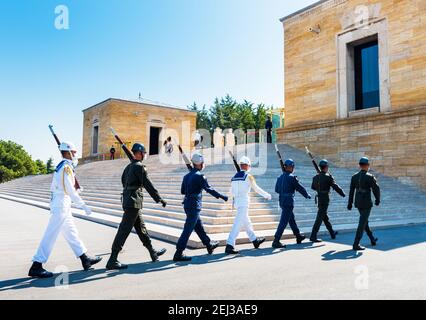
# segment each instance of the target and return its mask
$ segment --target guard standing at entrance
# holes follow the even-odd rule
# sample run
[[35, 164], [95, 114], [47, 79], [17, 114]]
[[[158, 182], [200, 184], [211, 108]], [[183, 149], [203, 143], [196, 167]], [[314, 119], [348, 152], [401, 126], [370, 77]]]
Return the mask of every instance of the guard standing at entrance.
[[265, 128], [267, 131], [267, 143], [272, 143], [272, 134], [273, 124], [269, 115], [265, 124]]
[[158, 251], [153, 248], [151, 240], [142, 217], [143, 197], [143, 188], [147, 191], [156, 203], [161, 203], [164, 207], [168, 204], [161, 197], [149, 178], [146, 168], [142, 163], [146, 153], [145, 146], [139, 143], [135, 143], [132, 148], [134, 159], [125, 169], [122, 176], [123, 193], [122, 194], [122, 204], [124, 213], [112, 246], [112, 252], [106, 268], [110, 270], [115, 269], [126, 269], [127, 265], [121, 264], [117, 259], [120, 252], [132, 229], [135, 228], [136, 232], [144, 246], [148, 249], [152, 262], [158, 261], [158, 257], [165, 253], [167, 249], [162, 249]]
[[320, 161], [319, 165], [321, 172], [315, 176], [313, 178], [312, 184], [311, 188], [317, 192], [317, 196], [316, 196], [318, 208], [318, 212], [316, 218], [310, 237], [310, 241], [317, 243], [322, 242], [322, 240], [318, 239], [317, 236], [319, 229], [323, 221], [332, 239], [335, 239], [338, 232], [334, 231], [329, 219], [327, 211], [329, 206], [330, 200], [330, 192], [331, 188], [337, 192], [340, 196], [345, 197], [345, 193], [344, 192], [339, 185], [337, 185], [333, 177], [329, 172], [329, 165], [328, 160], [324, 159]]
[[110, 160], [114, 160], [115, 158], [115, 154], [116, 150], [115, 150], [114, 146], [111, 146], [110, 153]]
[[369, 159], [364, 157], [359, 160], [360, 171], [352, 177], [351, 181], [348, 205], [348, 210], [352, 210], [355, 195], [355, 207], [359, 210], [360, 216], [359, 222], [353, 246], [353, 250], [357, 251], [361, 250], [365, 250], [365, 248], [359, 245], [365, 230], [370, 239], [371, 245], [376, 246], [378, 239], [375, 238], [369, 226], [368, 220], [370, 215], [373, 204], [371, 196], [371, 192], [373, 192], [375, 199], [375, 205], [380, 206], [380, 189], [376, 179], [372, 174], [368, 172], [370, 168]]

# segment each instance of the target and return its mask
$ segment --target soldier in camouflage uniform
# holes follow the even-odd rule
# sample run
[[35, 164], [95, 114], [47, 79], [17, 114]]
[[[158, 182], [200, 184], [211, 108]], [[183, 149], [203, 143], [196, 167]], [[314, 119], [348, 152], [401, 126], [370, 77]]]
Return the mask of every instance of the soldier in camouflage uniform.
[[165, 207], [167, 203], [161, 197], [149, 178], [145, 167], [142, 162], [146, 153], [145, 147], [141, 144], [135, 143], [132, 149], [135, 159], [125, 169], [122, 176], [123, 191], [122, 198], [122, 202], [124, 214], [113, 243], [111, 256], [107, 264], [107, 269], [126, 269], [127, 265], [121, 264], [117, 259], [118, 255], [134, 226], [136, 232], [143, 244], [148, 250], [153, 262], [158, 261], [158, 257], [166, 253], [166, 248], [156, 251], [151, 244], [151, 240], [142, 217], [143, 195], [143, 187], [149, 193], [156, 203], [160, 203]]
[[332, 175], [328, 172], [329, 166], [327, 160], [324, 159], [320, 161], [319, 165], [321, 172], [314, 177], [311, 188], [317, 192], [317, 197], [318, 211], [316, 219], [311, 233], [310, 240], [315, 243], [323, 242], [319, 238], [318, 240], [317, 235], [323, 221], [332, 239], [335, 239], [338, 232], [333, 230], [333, 228], [329, 220], [328, 214], [327, 212], [330, 201], [330, 192], [331, 188], [337, 192], [340, 196], [345, 197], [345, 193], [344, 192], [339, 185], [337, 185]]
[[355, 240], [353, 246], [353, 250], [357, 251], [366, 249], [360, 246], [361, 239], [365, 229], [373, 247], [377, 244], [378, 239], [374, 237], [372, 232], [369, 226], [368, 221], [373, 205], [371, 194], [371, 190], [373, 192], [375, 199], [375, 205], [379, 207], [380, 201], [380, 189], [375, 177], [370, 173], [368, 172], [370, 167], [368, 158], [362, 157], [359, 163], [361, 170], [352, 177], [351, 181], [348, 206], [348, 210], [352, 210], [355, 195], [355, 207], [359, 210], [360, 218]]

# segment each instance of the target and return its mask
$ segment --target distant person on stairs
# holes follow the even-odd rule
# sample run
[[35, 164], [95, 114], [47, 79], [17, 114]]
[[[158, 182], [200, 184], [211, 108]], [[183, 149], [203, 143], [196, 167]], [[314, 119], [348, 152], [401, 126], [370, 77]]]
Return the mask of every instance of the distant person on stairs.
[[272, 136], [273, 124], [269, 115], [265, 123], [265, 128], [267, 131], [267, 143], [272, 143]]
[[254, 177], [250, 174], [251, 162], [248, 157], [245, 156], [240, 159], [239, 163], [242, 171], [236, 173], [231, 181], [231, 185], [234, 207], [235, 205], [237, 211], [233, 226], [227, 241], [225, 252], [227, 254], [238, 254], [239, 252], [235, 250], [235, 246], [236, 240], [241, 230], [244, 229], [256, 249], [266, 240], [263, 237], [259, 238], [255, 235], [249, 215], [249, 209], [250, 199], [249, 195], [252, 189], [267, 200], [271, 200], [272, 196], [257, 185]]
[[380, 189], [376, 179], [372, 174], [368, 172], [370, 168], [369, 159], [364, 157], [359, 160], [360, 171], [352, 177], [351, 181], [348, 205], [348, 210], [352, 210], [355, 195], [355, 206], [358, 210], [360, 214], [359, 222], [353, 246], [353, 250], [357, 251], [361, 250], [365, 250], [365, 248], [359, 245], [365, 230], [370, 239], [371, 245], [376, 246], [378, 239], [375, 238], [369, 226], [368, 220], [370, 215], [373, 204], [371, 196], [371, 192], [373, 192], [375, 199], [375, 205], [380, 206]]
[[321, 172], [315, 176], [313, 178], [312, 184], [311, 188], [317, 192], [317, 196], [316, 196], [318, 208], [318, 212], [316, 218], [311, 234], [310, 241], [318, 243], [323, 241], [317, 238], [320, 227], [323, 221], [332, 239], [335, 239], [338, 232], [333, 230], [333, 228], [329, 220], [328, 214], [327, 212], [330, 201], [330, 192], [331, 188], [337, 192], [340, 196], [345, 197], [345, 193], [344, 192], [339, 185], [337, 185], [334, 179], [329, 172], [329, 165], [327, 160], [324, 159], [320, 161], [319, 165]]
[[75, 145], [69, 142], [62, 142], [59, 146], [63, 159], [58, 165], [54, 173], [51, 188], [51, 195], [50, 210], [51, 214], [48, 225], [35, 256], [33, 258], [33, 262], [28, 275], [35, 278], [51, 278], [53, 274], [45, 270], [41, 265], [47, 262], [51, 253], [59, 232], [63, 235], [73, 251], [76, 257], [80, 258], [84, 270], [88, 270], [95, 264], [101, 261], [102, 257], [91, 257], [87, 255], [87, 249], [79, 237], [71, 211], [71, 204], [73, 203], [80, 208], [84, 210], [87, 215], [91, 215], [91, 210], [83, 201], [75, 188], [75, 179], [74, 170], [79, 162], [76, 156], [77, 151]]
[[111, 146], [110, 153], [110, 160], [115, 160], [115, 154], [116, 150], [115, 150], [114, 146]]
[[293, 174], [295, 165], [294, 161], [291, 159], [287, 159], [284, 164], [285, 171], [277, 180], [275, 188], [275, 192], [279, 194], [279, 201], [282, 212], [280, 220], [272, 246], [274, 248], [285, 248], [285, 245], [280, 242], [280, 240], [287, 225], [289, 223], [295, 237], [299, 245], [306, 237], [301, 234], [297, 226], [293, 212], [295, 192], [297, 191], [307, 199], [311, 199], [311, 197], [306, 190], [300, 183], [297, 177]]
[[164, 248], [158, 251], [153, 248], [151, 240], [142, 217], [143, 197], [143, 188], [149, 193], [156, 203], [161, 203], [164, 208], [168, 204], [161, 197], [149, 178], [145, 167], [142, 162], [146, 154], [145, 146], [139, 143], [135, 143], [132, 148], [135, 160], [126, 167], [122, 175], [122, 183], [123, 187], [122, 202], [124, 213], [112, 246], [112, 252], [109, 260], [106, 266], [107, 270], [120, 269], [126, 269], [127, 265], [121, 264], [118, 260], [118, 255], [126, 241], [132, 229], [135, 228], [136, 232], [144, 246], [148, 249], [151, 258], [153, 262], [158, 261], [158, 257], [162, 255], [167, 251]]
[[228, 201], [228, 197], [219, 193], [210, 186], [206, 178], [202, 173], [204, 166], [204, 159], [201, 154], [195, 153], [191, 159], [193, 166], [193, 168], [183, 179], [181, 187], [181, 194], [184, 195], [184, 199], [183, 204], [186, 215], [187, 215], [183, 231], [177, 243], [176, 250], [173, 260], [176, 261], [190, 261], [191, 257], [184, 256], [183, 252], [186, 248], [189, 239], [193, 231], [195, 231], [206, 247], [209, 254], [213, 254], [214, 249], [218, 248], [219, 242], [211, 240], [206, 233], [203, 226], [200, 215], [202, 204], [202, 191], [204, 190], [216, 198]]

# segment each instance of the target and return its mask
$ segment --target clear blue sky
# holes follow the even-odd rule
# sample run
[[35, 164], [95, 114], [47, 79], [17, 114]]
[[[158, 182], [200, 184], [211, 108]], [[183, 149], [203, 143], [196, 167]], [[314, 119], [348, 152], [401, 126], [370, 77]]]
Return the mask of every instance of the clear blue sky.
[[[256, 103], [262, 102], [280, 107], [283, 103], [283, 29], [278, 19], [316, 1], [309, 0], [98, 0], [6, 0], [0, 2], [0, 114], [1, 118], [0, 139], [9, 139], [23, 145], [35, 159], [40, 158], [45, 161], [51, 155], [58, 161], [58, 154], [47, 127], [51, 123], [55, 126], [61, 139], [74, 141], [80, 148], [82, 136], [82, 109], [110, 97], [136, 100], [140, 91], [143, 97], [183, 107], [193, 103], [210, 105], [214, 98], [228, 93], [238, 100], [246, 99]], [[63, 4], [69, 8], [70, 30], [57, 30], [54, 25], [55, 17], [55, 6]]]

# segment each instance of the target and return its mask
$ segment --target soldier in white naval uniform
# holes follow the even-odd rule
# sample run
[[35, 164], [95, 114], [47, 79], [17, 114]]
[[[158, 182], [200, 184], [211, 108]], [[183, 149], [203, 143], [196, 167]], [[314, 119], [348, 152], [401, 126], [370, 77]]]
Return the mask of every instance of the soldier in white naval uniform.
[[244, 156], [239, 161], [241, 169], [231, 180], [231, 192], [233, 196], [233, 203], [237, 211], [234, 223], [231, 232], [227, 241], [227, 245], [225, 251], [226, 254], [238, 254], [239, 252], [235, 250], [235, 242], [241, 230], [244, 229], [256, 249], [265, 241], [265, 238], [258, 238], [255, 234], [248, 214], [250, 201], [249, 194], [251, 189], [268, 200], [271, 200], [272, 196], [257, 185], [254, 177], [249, 173], [251, 165], [251, 162], [249, 158]]
[[101, 261], [102, 257], [90, 257], [86, 254], [87, 250], [85, 246], [79, 237], [73, 218], [71, 211], [71, 204], [73, 203], [78, 207], [84, 210], [88, 216], [91, 214], [90, 208], [84, 203], [75, 187], [75, 179], [74, 170], [78, 163], [78, 159], [76, 156], [77, 151], [74, 145], [68, 142], [63, 142], [59, 146], [63, 159], [58, 165], [53, 176], [51, 187], [51, 198], [50, 207], [51, 215], [48, 225], [35, 256], [33, 258], [33, 263], [29, 271], [29, 276], [39, 278], [48, 278], [54, 275], [50, 272], [46, 271], [41, 265], [46, 263], [50, 255], [59, 233], [61, 233], [67, 241], [76, 256], [81, 259], [84, 270], [89, 270], [91, 266]]

